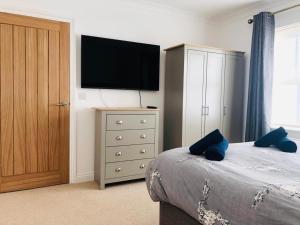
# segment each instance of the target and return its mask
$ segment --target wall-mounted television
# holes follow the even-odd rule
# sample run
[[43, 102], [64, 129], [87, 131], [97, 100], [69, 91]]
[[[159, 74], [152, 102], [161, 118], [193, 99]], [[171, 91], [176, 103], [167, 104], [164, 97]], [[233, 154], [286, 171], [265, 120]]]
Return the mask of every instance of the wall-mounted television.
[[81, 88], [118, 89], [141, 90], [150, 90], [155, 91], [159, 90], [159, 73], [160, 51], [160, 46], [133, 42], [81, 35]]

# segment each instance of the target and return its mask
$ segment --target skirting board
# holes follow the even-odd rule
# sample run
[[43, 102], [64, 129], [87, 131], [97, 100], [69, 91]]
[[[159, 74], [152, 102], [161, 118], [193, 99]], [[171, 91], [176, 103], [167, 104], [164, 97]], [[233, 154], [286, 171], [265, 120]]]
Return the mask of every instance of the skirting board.
[[94, 171], [90, 171], [92, 172], [80, 173], [79, 172], [76, 176], [75, 184], [76, 183], [80, 183], [85, 182], [94, 181]]

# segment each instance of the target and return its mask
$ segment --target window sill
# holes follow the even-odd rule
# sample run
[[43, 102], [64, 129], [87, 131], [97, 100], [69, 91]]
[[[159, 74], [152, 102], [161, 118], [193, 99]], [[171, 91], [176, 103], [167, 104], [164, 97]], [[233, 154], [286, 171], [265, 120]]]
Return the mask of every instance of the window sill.
[[299, 131], [300, 133], [300, 127], [287, 126], [283, 125], [276, 125], [278, 126], [272, 125], [271, 127], [271, 131], [272, 130], [276, 129], [281, 126], [282, 128], [283, 126], [285, 130], [292, 131]]
[[277, 129], [280, 126], [284, 127], [284, 129], [288, 132], [288, 136], [293, 138], [298, 139], [300, 140], [300, 127], [293, 127], [289, 126], [279, 125], [278, 126], [272, 125], [271, 128], [271, 130]]

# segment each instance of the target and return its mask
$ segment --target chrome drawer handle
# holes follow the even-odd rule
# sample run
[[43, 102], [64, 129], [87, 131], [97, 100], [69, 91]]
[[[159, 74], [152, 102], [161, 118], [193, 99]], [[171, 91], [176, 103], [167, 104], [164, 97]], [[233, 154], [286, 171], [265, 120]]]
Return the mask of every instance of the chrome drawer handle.
[[142, 124], [146, 124], [147, 122], [148, 121], [144, 119], [139, 122]]
[[118, 120], [117, 122], [116, 120], [116, 124], [120, 124], [119, 125], [123, 124], [123, 121], [122, 120]]
[[147, 150], [143, 149], [139, 152], [142, 154], [146, 153], [146, 151]]
[[140, 137], [141, 139], [145, 139], [146, 138], [146, 134], [142, 134]]
[[118, 141], [123, 139], [123, 137], [122, 136], [118, 136], [114, 139], [118, 140]]
[[116, 151], [115, 156], [121, 156], [122, 154], [122, 152], [117, 152]]
[[121, 172], [122, 169], [121, 168], [117, 168], [116, 167], [115, 172]]
[[143, 165], [142, 163], [140, 166], [140, 169], [144, 169], [145, 167], [144, 163]]

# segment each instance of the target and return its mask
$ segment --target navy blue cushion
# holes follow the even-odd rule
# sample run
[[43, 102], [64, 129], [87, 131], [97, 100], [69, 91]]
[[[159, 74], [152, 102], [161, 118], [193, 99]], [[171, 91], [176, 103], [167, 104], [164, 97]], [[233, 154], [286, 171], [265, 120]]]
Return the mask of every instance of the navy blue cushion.
[[272, 145], [274, 145], [281, 139], [287, 136], [287, 133], [283, 127], [279, 127], [279, 128], [272, 131], [262, 137], [256, 141], [255, 141], [254, 145], [257, 147], [268, 147]]
[[284, 137], [282, 138], [274, 145], [282, 151], [286, 152], [293, 153], [297, 151], [297, 147], [296, 143], [292, 141], [286, 137]]
[[223, 141], [217, 144], [211, 146], [205, 151], [205, 155], [206, 159], [216, 161], [220, 161], [224, 159], [226, 150], [228, 149], [228, 141], [224, 138], [223, 137]]
[[210, 146], [221, 142], [223, 141], [223, 137], [219, 130], [217, 129], [207, 135], [203, 138], [197, 142], [190, 146], [189, 151], [190, 149], [191, 154], [198, 155], [202, 155], [205, 150]]

